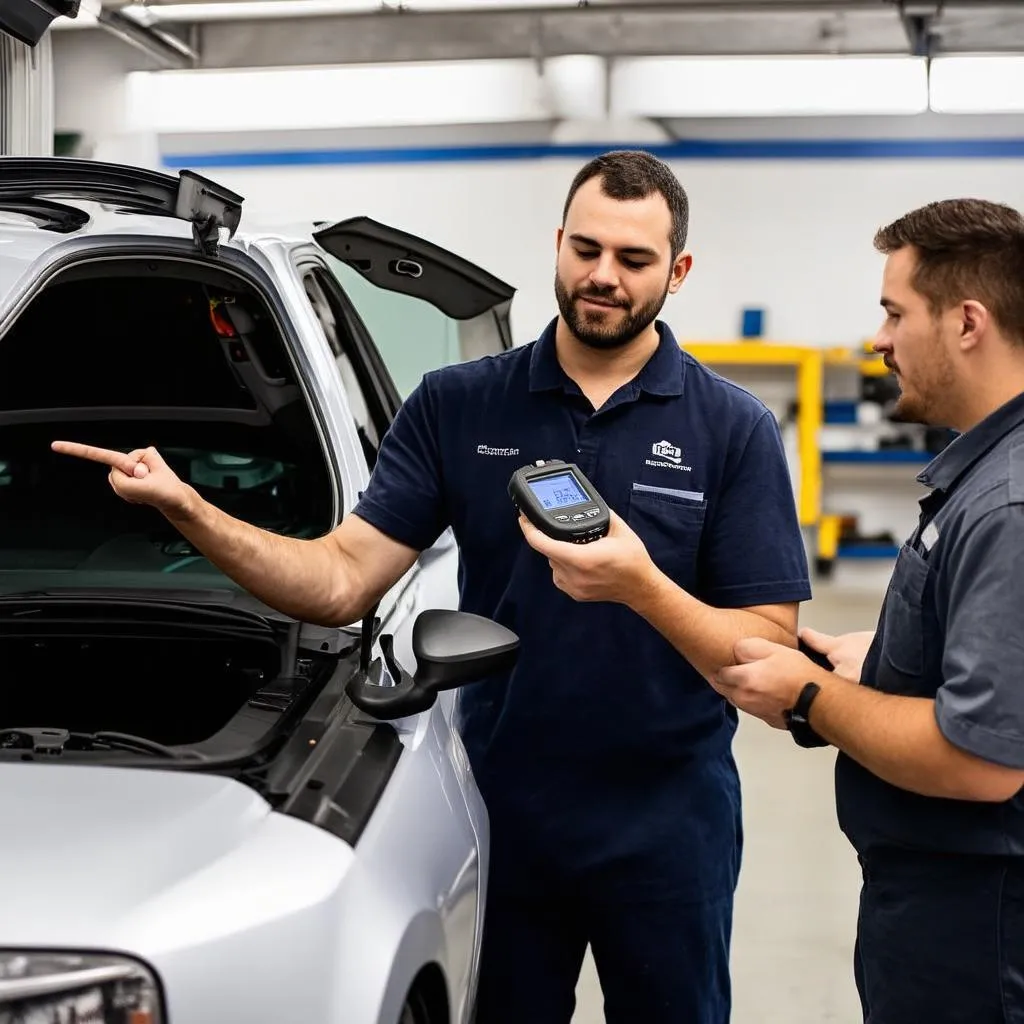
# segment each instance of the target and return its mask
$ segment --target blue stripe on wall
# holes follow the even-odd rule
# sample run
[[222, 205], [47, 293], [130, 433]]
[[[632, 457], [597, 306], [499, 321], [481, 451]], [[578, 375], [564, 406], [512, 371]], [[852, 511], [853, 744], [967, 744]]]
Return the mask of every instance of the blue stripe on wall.
[[1024, 159], [1024, 137], [1016, 138], [929, 139], [688, 140], [642, 146], [634, 144], [507, 144], [428, 147], [354, 148], [177, 154], [165, 154], [161, 160], [166, 168], [257, 167], [382, 164], [486, 162], [563, 158], [586, 159], [615, 148], [643, 148], [664, 159], [793, 160], [912, 159]]

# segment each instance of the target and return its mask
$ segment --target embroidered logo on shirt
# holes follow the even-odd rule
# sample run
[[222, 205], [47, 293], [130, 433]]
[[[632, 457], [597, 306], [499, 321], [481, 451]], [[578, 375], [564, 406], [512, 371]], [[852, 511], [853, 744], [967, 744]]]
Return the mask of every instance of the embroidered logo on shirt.
[[676, 464], [680, 464], [682, 453], [681, 448], [672, 444], [665, 440], [663, 440], [652, 445], [652, 453], [655, 457], [666, 459]]
[[682, 449], [666, 440], [653, 443], [651, 452], [655, 459], [645, 459], [646, 465], [655, 467], [691, 472], [691, 467], [682, 464]]
[[489, 456], [519, 456], [519, 448], [499, 448], [481, 444], [476, 447], [477, 454]]

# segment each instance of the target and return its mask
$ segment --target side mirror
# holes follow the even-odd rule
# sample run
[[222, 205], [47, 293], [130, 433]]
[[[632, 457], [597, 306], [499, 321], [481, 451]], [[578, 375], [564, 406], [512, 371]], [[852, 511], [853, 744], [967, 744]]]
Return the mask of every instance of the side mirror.
[[392, 686], [382, 685], [367, 672], [360, 672], [349, 683], [346, 692], [356, 707], [374, 717], [385, 720], [403, 717], [426, 710], [434, 704], [438, 692], [481, 680], [490, 675], [510, 669], [518, 659], [519, 639], [516, 634], [490, 619], [464, 612], [435, 609], [421, 612], [413, 626], [412, 645], [417, 664], [416, 676], [411, 676], [398, 665], [393, 655], [393, 639], [389, 634], [381, 637], [381, 648], [389, 671], [396, 684]]

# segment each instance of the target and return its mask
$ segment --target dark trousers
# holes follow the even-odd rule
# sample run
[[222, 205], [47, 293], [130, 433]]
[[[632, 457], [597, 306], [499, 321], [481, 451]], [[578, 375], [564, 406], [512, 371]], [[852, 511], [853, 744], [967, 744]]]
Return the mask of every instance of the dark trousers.
[[895, 851], [869, 855], [862, 860], [864, 883], [861, 896], [855, 959], [855, 977], [862, 1004], [865, 1024], [1024, 1024], [1024, 858], [930, 855]]
[[544, 865], [506, 856], [509, 847], [500, 847], [492, 861], [486, 910], [475, 1024], [569, 1024], [575, 1008], [575, 991], [586, 949], [589, 942], [604, 996], [606, 1024], [728, 1024], [730, 1016], [729, 952], [733, 902], [732, 891], [704, 900], [669, 889], [659, 895], [641, 861], [573, 874], [557, 872]]

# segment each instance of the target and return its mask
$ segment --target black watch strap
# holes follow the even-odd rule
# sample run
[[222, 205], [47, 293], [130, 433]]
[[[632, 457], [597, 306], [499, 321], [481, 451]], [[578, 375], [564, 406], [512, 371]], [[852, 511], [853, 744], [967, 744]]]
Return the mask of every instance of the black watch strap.
[[820, 737], [811, 727], [809, 721], [809, 710], [815, 698], [820, 691], [820, 686], [813, 682], [807, 682], [802, 689], [792, 709], [783, 712], [784, 719], [787, 727], [796, 743], [800, 746], [805, 748], [828, 746], [828, 742]]

